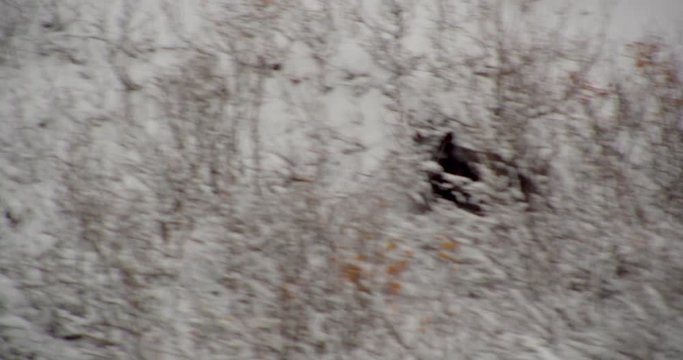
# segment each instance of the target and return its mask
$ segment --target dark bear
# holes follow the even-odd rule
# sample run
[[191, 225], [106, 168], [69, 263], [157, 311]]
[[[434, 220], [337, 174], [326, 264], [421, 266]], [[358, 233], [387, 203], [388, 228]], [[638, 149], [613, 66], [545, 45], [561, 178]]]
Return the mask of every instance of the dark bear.
[[468, 178], [473, 181], [479, 181], [480, 177], [478, 173], [470, 164], [477, 161], [476, 153], [471, 150], [466, 149], [459, 146], [456, 143], [452, 132], [448, 132], [441, 141], [438, 149], [435, 155], [435, 160], [441, 165], [445, 172], [456, 175]]
[[478, 171], [471, 165], [477, 161], [477, 155], [474, 151], [458, 146], [455, 140], [452, 132], [448, 132], [441, 141], [433, 157], [436, 162], [443, 168], [443, 172], [435, 173], [430, 173], [429, 178], [433, 193], [438, 196], [454, 203], [459, 207], [463, 209], [479, 215], [482, 215], [482, 208], [476, 203], [471, 195], [460, 186], [448, 180], [444, 173], [455, 175], [470, 179], [472, 181], [480, 181], [480, 176]]

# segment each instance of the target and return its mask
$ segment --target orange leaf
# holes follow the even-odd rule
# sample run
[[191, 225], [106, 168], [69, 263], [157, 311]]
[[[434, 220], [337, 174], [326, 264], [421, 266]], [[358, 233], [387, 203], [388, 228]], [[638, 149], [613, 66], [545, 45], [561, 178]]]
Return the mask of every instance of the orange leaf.
[[398, 275], [406, 270], [408, 266], [408, 260], [399, 260], [401, 261], [396, 261], [387, 267], [387, 273], [394, 276]]
[[438, 253], [438, 257], [442, 260], [448, 261], [452, 261], [453, 259], [450, 254], [447, 253], [443, 251], [441, 251]]
[[359, 285], [362, 274], [362, 270], [359, 266], [351, 264], [349, 264], [344, 267], [343, 272], [343, 273], [347, 280], [355, 284], [355, 285]]
[[441, 249], [448, 251], [452, 251], [456, 250], [459, 246], [459, 245], [457, 242], [453, 241], [446, 241], [441, 243]]
[[400, 292], [402, 287], [400, 283], [393, 281], [387, 285], [387, 293], [391, 295], [398, 295]]

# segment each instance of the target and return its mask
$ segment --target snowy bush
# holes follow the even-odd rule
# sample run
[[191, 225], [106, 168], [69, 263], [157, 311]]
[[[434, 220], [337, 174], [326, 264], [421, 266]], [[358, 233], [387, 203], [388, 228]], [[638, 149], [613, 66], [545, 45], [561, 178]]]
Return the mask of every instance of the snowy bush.
[[[683, 201], [683, 95], [678, 54], [662, 39], [651, 37], [628, 45], [618, 57], [607, 51], [611, 41], [599, 29], [582, 33], [571, 27], [572, 7], [553, 17], [544, 1], [369, 1], [356, 4], [309, 1], [99, 2], [20, 2], [1, 1], [0, 19], [13, 18], [1, 26], [0, 95], [0, 357], [11, 359], [292, 359], [499, 358], [580, 359], [681, 358]], [[477, 201], [477, 215], [433, 195], [428, 177], [443, 170], [433, 152], [451, 130], [476, 159], [477, 179], [443, 173], [443, 179]]]

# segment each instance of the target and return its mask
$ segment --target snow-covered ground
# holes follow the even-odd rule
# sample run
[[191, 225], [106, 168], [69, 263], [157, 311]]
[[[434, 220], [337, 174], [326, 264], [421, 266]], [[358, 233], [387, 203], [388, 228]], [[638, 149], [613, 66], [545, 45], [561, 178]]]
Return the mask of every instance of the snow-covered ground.
[[[0, 1], [0, 359], [683, 359], [683, 131], [682, 2], [674, 0], [573, 1], [364, 1], [352, 2], [252, 0]], [[482, 203], [483, 214], [474, 214], [432, 194], [427, 175], [442, 170], [432, 157], [442, 136], [454, 130], [458, 142], [477, 151], [480, 182], [443, 174]]]

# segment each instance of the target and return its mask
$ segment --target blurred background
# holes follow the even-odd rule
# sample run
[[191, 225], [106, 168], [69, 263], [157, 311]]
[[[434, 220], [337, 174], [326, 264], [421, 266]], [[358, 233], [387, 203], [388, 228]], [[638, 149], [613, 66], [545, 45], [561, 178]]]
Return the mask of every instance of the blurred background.
[[0, 0], [0, 359], [683, 359], [683, 38], [683, 2], [675, 0], [570, 1], [550, 0], [377, 0], [338, 2], [311, 0], [119, 0], [103, 2], [76, 0]]

